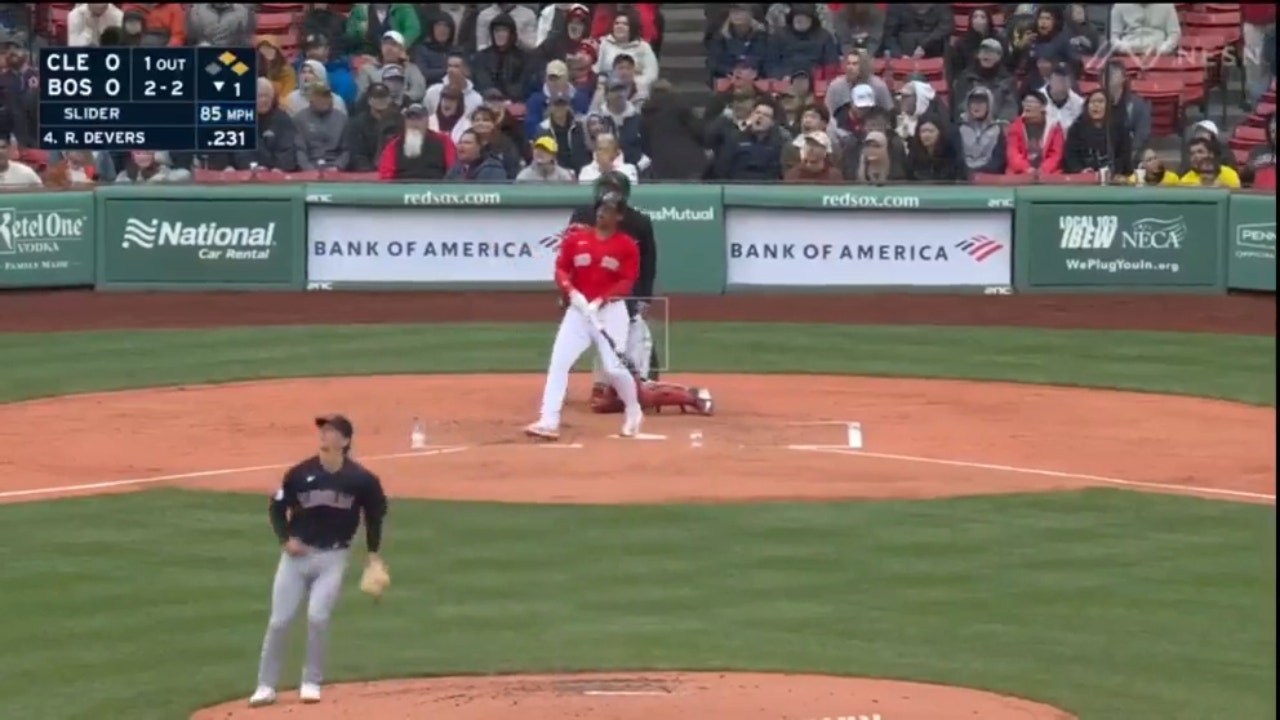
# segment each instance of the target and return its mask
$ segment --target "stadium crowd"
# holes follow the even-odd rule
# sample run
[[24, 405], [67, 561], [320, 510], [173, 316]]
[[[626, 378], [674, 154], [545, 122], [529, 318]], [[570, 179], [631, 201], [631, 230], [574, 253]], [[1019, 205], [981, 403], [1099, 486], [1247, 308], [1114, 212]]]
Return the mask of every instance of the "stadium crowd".
[[[709, 92], [695, 103], [662, 75], [664, 9], [657, 3], [576, 4], [85, 3], [0, 3], [0, 127], [0, 186], [16, 187], [316, 176], [388, 181], [585, 182], [616, 169], [636, 180], [877, 184], [905, 182], [1007, 184], [1063, 182], [1275, 188], [1275, 4], [707, 3], [704, 54]], [[36, 48], [62, 46], [254, 46], [258, 54], [258, 144], [255, 152], [201, 155], [185, 152], [44, 152], [38, 149]], [[1229, 129], [1210, 119], [1237, 68], [1242, 72], [1243, 121]], [[1181, 163], [1165, 162], [1153, 145], [1174, 134], [1183, 135]]]

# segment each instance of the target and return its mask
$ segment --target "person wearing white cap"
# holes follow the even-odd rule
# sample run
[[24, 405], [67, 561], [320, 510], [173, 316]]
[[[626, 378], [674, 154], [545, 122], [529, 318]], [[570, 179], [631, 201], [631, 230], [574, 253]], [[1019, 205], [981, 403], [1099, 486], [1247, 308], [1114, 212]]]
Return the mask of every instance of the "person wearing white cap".
[[356, 81], [359, 94], [363, 96], [372, 84], [385, 81], [384, 70], [390, 66], [396, 66], [403, 72], [404, 86], [404, 97], [410, 102], [422, 102], [427, 89], [426, 81], [420, 69], [413, 63], [409, 61], [405, 36], [397, 30], [387, 30], [382, 34], [380, 57], [374, 62], [366, 62], [361, 68]]
[[818, 130], [804, 134], [795, 140], [801, 144], [800, 162], [785, 173], [783, 180], [789, 183], [816, 184], [839, 184], [844, 182], [844, 178], [832, 159], [833, 148], [831, 139], [826, 132]]
[[403, 3], [358, 3], [353, 5], [348, 15], [346, 26], [346, 33], [348, 44], [355, 54], [372, 55], [378, 51], [378, 44], [382, 42], [386, 32], [393, 30], [401, 34], [401, 40], [404, 47], [411, 47], [416, 44], [422, 32], [421, 20], [414, 5]]
[[854, 87], [861, 84], [870, 86], [874, 94], [875, 105], [887, 110], [892, 110], [894, 106], [893, 97], [886, 83], [874, 74], [872, 61], [866, 50], [853, 50], [844, 55], [844, 74], [830, 82], [826, 91], [825, 102], [828, 110], [835, 116], [837, 110], [851, 101], [851, 92]]

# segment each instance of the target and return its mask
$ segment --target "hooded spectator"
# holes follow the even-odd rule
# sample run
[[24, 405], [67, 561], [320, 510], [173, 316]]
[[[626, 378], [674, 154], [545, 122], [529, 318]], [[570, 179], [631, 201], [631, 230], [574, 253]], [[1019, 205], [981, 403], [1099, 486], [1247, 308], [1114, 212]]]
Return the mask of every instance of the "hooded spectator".
[[988, 88], [978, 85], [967, 94], [958, 129], [965, 164], [970, 176], [977, 174], [1004, 174], [1006, 167], [1006, 145], [1005, 130], [992, 114], [994, 102], [991, 92]]
[[782, 159], [784, 172], [789, 170], [800, 162], [802, 153], [805, 146], [805, 136], [821, 132], [828, 138], [829, 152], [833, 162], [838, 164], [841, 160], [839, 142], [831, 140], [831, 135], [828, 131], [830, 124], [830, 116], [823, 105], [811, 104], [802, 108], [796, 127], [788, 129], [793, 138], [784, 148]]
[[1084, 111], [1084, 99], [1074, 91], [1070, 72], [1065, 65], [1060, 65], [1051, 73], [1045, 94], [1047, 98], [1047, 110], [1050, 121], [1060, 125], [1066, 134]]
[[457, 49], [456, 40], [457, 30], [452, 18], [448, 13], [440, 12], [429, 16], [424, 26], [425, 34], [421, 43], [412, 47], [412, 62], [420, 70], [428, 87], [441, 82], [446, 74], [449, 54]]
[[526, 137], [535, 137], [540, 134], [537, 127], [546, 119], [552, 97], [567, 97], [571, 108], [575, 114], [582, 115], [589, 111], [592, 98], [588, 92], [576, 90], [569, 79], [569, 71], [566, 63], [557, 59], [547, 64], [545, 81], [541, 89], [530, 96], [526, 103]]
[[916, 124], [914, 136], [907, 140], [907, 178], [914, 182], [937, 183], [952, 183], [966, 181], [968, 174], [962, 149], [956, 146], [950, 126], [941, 114], [927, 114], [922, 116]]
[[948, 110], [943, 106], [934, 89], [929, 83], [913, 79], [903, 84], [898, 93], [898, 112], [896, 117], [894, 130], [903, 141], [916, 137], [916, 129], [919, 119], [928, 114], [942, 116], [947, 116]]
[[384, 45], [388, 31], [396, 31], [401, 46], [405, 48], [413, 46], [421, 36], [422, 30], [418, 13], [412, 4], [390, 3], [358, 3], [353, 6], [347, 18], [345, 34], [347, 46], [353, 54], [377, 56]]
[[[540, 62], [548, 65], [553, 62], [562, 62], [571, 65], [575, 62], [584, 63], [593, 69], [599, 56], [599, 42], [591, 36], [590, 30], [591, 18], [591, 9], [582, 4], [572, 4], [564, 12], [564, 24], [563, 31], [553, 32], [538, 46], [538, 54]], [[593, 72], [589, 81], [593, 84], [595, 80]]]
[[1266, 141], [1250, 149], [1245, 166], [1242, 171], [1251, 186], [1255, 188], [1275, 190], [1276, 186], [1276, 116], [1274, 112], [1267, 117], [1265, 128], [1266, 132]]
[[[328, 73], [324, 64], [316, 60], [305, 60], [298, 75], [299, 81], [299, 88], [288, 95], [281, 104], [291, 114], [295, 115], [310, 106], [310, 88], [314, 86], [321, 86], [328, 89], [332, 94], [332, 89], [328, 82]], [[345, 114], [347, 110], [346, 102], [335, 93], [333, 105], [341, 113]]]
[[620, 55], [628, 55], [635, 63], [636, 75], [635, 80], [637, 93], [643, 97], [647, 97], [652, 83], [658, 78], [659, 68], [657, 58], [648, 42], [639, 36], [637, 16], [634, 11], [618, 14], [614, 20], [611, 33], [600, 39], [600, 49], [595, 71], [599, 79], [598, 84], [606, 82], [605, 73], [613, 68], [615, 58]]
[[1160, 186], [1176, 186], [1180, 184], [1181, 180], [1177, 174], [1167, 169], [1157, 151], [1151, 148], [1147, 148], [1143, 152], [1138, 166], [1130, 177], [1129, 182], [1134, 185], [1151, 187]]
[[624, 161], [617, 137], [604, 131], [595, 137], [592, 159], [578, 174], [579, 183], [592, 184], [602, 176], [612, 172], [621, 172], [634, 184], [639, 182], [638, 169], [632, 164]]
[[550, 136], [542, 136], [532, 142], [532, 162], [518, 173], [515, 179], [516, 183], [575, 183], [577, 179], [574, 173], [558, 164], [559, 146], [555, 139]]
[[346, 145], [346, 133], [347, 115], [337, 109], [336, 103], [338, 99], [327, 85], [316, 83], [307, 88], [308, 106], [293, 116], [298, 132], [298, 167], [304, 171], [327, 169], [341, 172], [349, 168], [349, 151]]
[[1222, 163], [1221, 149], [1214, 140], [1207, 138], [1196, 138], [1190, 144], [1188, 150], [1191, 169], [1181, 177], [1180, 184], [1184, 186], [1211, 187], [1237, 189], [1241, 187], [1239, 175], [1234, 169]]
[[1072, 3], [1067, 6], [1064, 19], [1064, 29], [1074, 55], [1078, 58], [1089, 57], [1093, 56], [1103, 49], [1104, 41], [1097, 27], [1089, 18], [1087, 4], [1083, 3]]
[[709, 51], [715, 37], [724, 27], [731, 14], [737, 9], [744, 11], [750, 19], [759, 24], [760, 28], [768, 32], [766, 6], [762, 3], [708, 3], [703, 5], [704, 25], [703, 46]]
[[640, 170], [646, 169], [650, 161], [644, 156], [641, 129], [641, 120], [639, 111], [627, 98], [628, 86], [620, 82], [612, 82], [607, 89], [603, 105], [598, 112], [608, 119], [622, 151], [625, 162], [635, 165]]
[[173, 47], [180, 47], [186, 45], [186, 15], [181, 3], [126, 3], [121, 6], [125, 13], [134, 12], [140, 14], [143, 20], [146, 35], [157, 39], [164, 38], [159, 44]]
[[816, 25], [834, 36], [836, 25], [835, 17], [832, 9], [828, 3], [770, 3], [766, 11], [764, 20], [767, 30], [773, 35], [785, 31], [791, 27], [791, 17], [797, 6], [807, 6], [802, 9], [811, 14]]
[[331, 36], [313, 34], [306, 36], [302, 47], [303, 55], [295, 64], [295, 69], [300, 77], [304, 61], [313, 60], [322, 64], [326, 73], [326, 81], [335, 94], [339, 96], [347, 107], [353, 106], [358, 98], [359, 92], [349, 64], [345, 59], [336, 55]]
[[[333, 10], [329, 3], [307, 3], [299, 24], [299, 36], [305, 38], [316, 36], [325, 38], [329, 41], [335, 43], [334, 56], [340, 57], [346, 54], [345, 41], [345, 29], [347, 18], [345, 14]], [[336, 85], [333, 89], [338, 92]]]
[[819, 23], [817, 5], [810, 3], [792, 3], [786, 17], [786, 25], [774, 33], [774, 54], [767, 66], [769, 76], [776, 78], [788, 78], [793, 74], [799, 72], [811, 73], [821, 69], [837, 65], [840, 61], [840, 50], [833, 35]]
[[471, 121], [462, 95], [453, 89], [447, 89], [440, 94], [434, 111], [429, 107], [423, 106], [428, 112], [428, 129], [448, 137], [456, 146], [459, 142], [463, 133], [471, 130]]
[[859, 3], [845, 3], [836, 16], [835, 23], [836, 27], [835, 32], [837, 41], [845, 51], [856, 50], [864, 51], [868, 57], [877, 57], [882, 47], [886, 17], [879, 3]]
[[457, 94], [462, 100], [467, 115], [483, 104], [483, 97], [476, 89], [470, 77], [470, 69], [466, 58], [462, 53], [454, 52], [448, 56], [445, 76], [442, 81], [428, 88], [425, 94], [423, 102], [428, 111], [434, 113], [440, 101], [441, 94], [447, 89]]
[[445, 180], [452, 181], [490, 183], [507, 183], [509, 179], [503, 166], [499, 159], [485, 152], [483, 144], [473, 130], [465, 130], [460, 134], [456, 146], [456, 160], [446, 175]]
[[81, 3], [76, 5], [67, 16], [67, 45], [71, 47], [99, 47], [103, 30], [111, 27], [120, 27], [123, 23], [123, 11], [112, 3]]
[[189, 182], [192, 178], [190, 171], [173, 167], [169, 153], [163, 152], [134, 150], [129, 155], [129, 159], [123, 171], [116, 176], [115, 183], [122, 184], [155, 184]]
[[296, 72], [289, 64], [276, 38], [267, 36], [259, 39], [257, 44], [258, 62], [258, 75], [267, 79], [272, 83], [276, 97], [287, 97], [297, 89], [298, 81]]
[[483, 51], [492, 44], [493, 39], [490, 26], [495, 19], [502, 15], [506, 15], [511, 18], [515, 25], [515, 41], [517, 46], [523, 49], [533, 51], [537, 46], [537, 16], [533, 10], [519, 3], [492, 3], [480, 11], [476, 23], [476, 51]]
[[427, 88], [426, 81], [418, 67], [410, 61], [407, 51], [406, 39], [399, 31], [389, 30], [384, 33], [379, 58], [375, 61], [365, 63], [360, 69], [356, 82], [359, 93], [363, 94], [372, 83], [379, 81], [387, 82], [387, 78], [383, 70], [392, 65], [399, 67], [404, 84], [404, 95], [410, 103], [423, 101]]
[[784, 182], [802, 184], [844, 184], [844, 178], [834, 159], [832, 142], [828, 134], [821, 130], [816, 130], [797, 137], [795, 142], [798, 150], [796, 163], [784, 173]]
[[770, 36], [764, 24], [753, 18], [749, 8], [744, 4], [732, 4], [723, 26], [711, 38], [707, 58], [708, 68], [713, 78], [731, 77], [740, 66], [747, 65], [758, 75], [765, 73], [771, 56], [772, 48]]
[[38, 187], [43, 185], [43, 181], [35, 170], [24, 163], [11, 159], [14, 150], [8, 137], [0, 137], [0, 187], [7, 188], [32, 187]]
[[187, 14], [186, 37], [188, 45], [206, 44], [216, 47], [247, 47], [252, 45], [252, 39], [256, 29], [256, 14], [249, 4], [237, 3], [195, 3], [190, 5]]
[[635, 18], [638, 22], [638, 35], [656, 49], [661, 40], [660, 16], [659, 3], [601, 3], [595, 5], [590, 31], [592, 37], [603, 39], [611, 34], [617, 17], [631, 12], [635, 12]]
[[571, 103], [573, 98], [566, 93], [552, 90], [548, 96], [544, 117], [531, 132], [527, 132], [527, 136], [537, 137], [544, 136], [552, 137], [557, 144], [558, 165], [575, 170], [588, 163], [589, 151], [586, 150], [585, 143], [581, 143], [581, 156], [576, 158], [573, 155], [574, 143], [571, 137], [578, 125]]
[[1110, 111], [1108, 99], [1105, 91], [1099, 89], [1090, 93], [1085, 103], [1085, 113], [1067, 130], [1063, 168], [1065, 173], [1100, 172], [1105, 168], [1115, 177], [1128, 176], [1132, 173], [1132, 150], [1124, 119], [1119, 113]]
[[1169, 55], [1176, 53], [1181, 39], [1181, 29], [1174, 3], [1117, 3], [1111, 6], [1111, 19], [1110, 40], [1115, 52], [1144, 56], [1152, 54]]
[[[952, 96], [958, 98], [970, 98], [974, 89], [982, 88], [987, 90], [990, 100], [990, 119], [1005, 122], [1011, 121], [1018, 113], [1019, 106], [1017, 93], [1013, 76], [1005, 68], [1002, 56], [1003, 48], [999, 40], [989, 37], [979, 45], [974, 62], [961, 73], [954, 83]], [[962, 112], [964, 108], [957, 104], [956, 112]]]
[[1041, 92], [1026, 92], [1022, 100], [1023, 113], [1011, 123], [1006, 132], [1006, 175], [1060, 175], [1065, 149], [1065, 137], [1061, 126], [1049, 119], [1046, 106], [1047, 100]]
[[499, 131], [496, 114], [487, 106], [482, 106], [471, 113], [470, 117], [471, 125], [470, 129], [480, 141], [486, 155], [496, 158], [503, 166], [507, 179], [514, 179], [522, 167], [522, 148], [513, 144], [510, 138]]
[[[952, 78], [958, 77], [972, 68], [978, 65], [978, 52], [985, 48], [990, 52], [992, 48], [998, 49], [997, 57], [1003, 57], [1003, 45], [997, 35], [996, 29], [991, 19], [989, 11], [983, 8], [978, 8], [973, 10], [969, 17], [969, 26], [954, 43], [951, 50], [949, 65]], [[993, 43], [986, 43], [989, 39]]]
[[256, 118], [258, 142], [256, 150], [233, 153], [214, 153], [205, 156], [205, 168], [216, 171], [233, 170], [249, 170], [256, 166], [264, 169], [285, 172], [297, 171], [296, 127], [288, 112], [279, 108], [273, 84], [266, 77], [258, 77], [256, 91]]
[[1108, 66], [1104, 81], [1112, 103], [1112, 112], [1120, 115], [1124, 118], [1126, 131], [1129, 135], [1131, 148], [1144, 148], [1148, 146], [1152, 130], [1152, 107], [1147, 100], [1130, 90], [1130, 80], [1123, 66], [1118, 63], [1113, 63]]
[[[405, 109], [403, 116], [403, 130], [384, 144], [378, 156], [377, 169], [380, 181], [428, 181], [443, 180], [456, 161], [456, 149], [450, 136], [433, 131], [430, 127], [430, 116], [421, 104], [414, 104]], [[389, 119], [374, 126], [379, 131], [393, 126]], [[388, 104], [383, 112], [394, 113]]]
[[846, 179], [858, 184], [873, 185], [883, 185], [887, 183], [903, 181], [908, 178], [899, 158], [891, 151], [890, 139], [886, 133], [878, 130], [874, 130], [866, 133], [858, 145], [857, 153], [845, 156], [853, 160], [852, 173], [846, 173]]
[[859, 50], [846, 53], [844, 60], [844, 71], [841, 76], [832, 80], [828, 85], [825, 97], [826, 106], [833, 116], [838, 115], [837, 110], [851, 102], [853, 88], [858, 85], [867, 85], [873, 92], [873, 104], [886, 110], [894, 110], [894, 98], [886, 83], [874, 74], [872, 62], [866, 51]]
[[904, 3], [890, 5], [887, 10], [883, 43], [885, 54], [890, 57], [934, 58], [945, 57], [954, 28], [954, 20], [951, 6], [945, 3]]
[[745, 182], [770, 182], [782, 179], [782, 152], [786, 141], [775, 123], [775, 109], [769, 101], [760, 101], [754, 107], [745, 127], [732, 133], [725, 143], [716, 153], [716, 175], [719, 179]]
[[[403, 134], [404, 120], [409, 113], [407, 108], [403, 114], [394, 102], [391, 90], [386, 84], [378, 82], [371, 85], [365, 96], [366, 105], [349, 120], [347, 127], [347, 147], [350, 152], [350, 172], [371, 172], [380, 168], [380, 161], [387, 145], [394, 139]], [[442, 163], [439, 176], [433, 179], [441, 179], [451, 163]], [[419, 113], [418, 119], [425, 128], [427, 122], [426, 113]]]
[[1220, 129], [1215, 122], [1208, 120], [1199, 120], [1187, 130], [1182, 149], [1180, 173], [1184, 175], [1196, 167], [1190, 157], [1191, 144], [1198, 140], [1208, 140], [1214, 153], [1218, 155], [1220, 160], [1229, 167], [1235, 168], [1234, 160], [1223, 155], [1219, 151], [1224, 145]]
[[1065, 30], [1060, 8], [1056, 6], [1044, 5], [1039, 8], [1036, 15], [1035, 39], [1031, 46], [1031, 57], [1036, 60], [1046, 59], [1055, 65], [1064, 64], [1074, 68], [1079, 62], [1079, 57], [1072, 44], [1070, 34]]
[[455, 44], [458, 50], [469, 54], [476, 52], [477, 28], [479, 15], [484, 7], [478, 4], [470, 3], [425, 3], [417, 5], [420, 19], [420, 26], [425, 29], [428, 19], [438, 14], [444, 14], [450, 17], [456, 29]]
[[650, 172], [655, 179], [676, 181], [701, 179], [706, 171], [707, 159], [702, 139], [704, 135], [702, 124], [690, 105], [674, 90], [669, 81], [660, 79], [653, 87], [651, 96], [641, 110], [641, 131], [642, 153], [651, 159]]
[[490, 42], [487, 47], [476, 54], [472, 64], [473, 76], [478, 90], [482, 92], [490, 88], [497, 88], [507, 97], [523, 98], [531, 69], [531, 60], [527, 52], [518, 45], [516, 21], [508, 14], [498, 14], [489, 22]]
[[96, 164], [97, 156], [101, 155], [109, 161], [110, 157], [108, 153], [98, 153], [80, 150], [64, 152], [56, 161], [50, 156], [51, 167], [45, 173], [44, 186], [54, 189], [68, 189], [78, 186], [92, 185], [98, 182], [109, 182], [109, 180], [100, 177]]

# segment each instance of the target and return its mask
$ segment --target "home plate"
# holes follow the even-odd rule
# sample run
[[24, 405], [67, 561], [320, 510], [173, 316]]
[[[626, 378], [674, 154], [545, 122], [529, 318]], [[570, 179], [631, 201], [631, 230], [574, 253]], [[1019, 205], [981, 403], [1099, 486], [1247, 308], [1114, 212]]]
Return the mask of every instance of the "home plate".
[[624, 437], [617, 434], [608, 436], [613, 439], [639, 440], [658, 441], [667, 439], [667, 436], [663, 435], [653, 434], [641, 433], [631, 437]]

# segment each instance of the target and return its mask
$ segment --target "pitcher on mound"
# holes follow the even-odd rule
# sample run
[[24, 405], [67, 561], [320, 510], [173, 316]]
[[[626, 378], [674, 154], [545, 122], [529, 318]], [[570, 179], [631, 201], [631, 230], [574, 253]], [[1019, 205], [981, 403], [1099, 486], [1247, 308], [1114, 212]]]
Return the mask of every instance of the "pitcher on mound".
[[572, 225], [564, 234], [556, 265], [555, 282], [567, 298], [567, 307], [555, 338], [548, 370], [539, 419], [524, 430], [528, 436], [549, 440], [558, 440], [561, 414], [566, 397], [571, 369], [583, 353], [594, 344], [603, 360], [606, 377], [625, 405], [622, 437], [634, 437], [639, 434], [643, 416], [635, 379], [611, 347], [611, 343], [620, 349], [627, 336], [630, 320], [623, 298], [630, 294], [639, 273], [639, 251], [636, 241], [618, 228], [624, 201], [621, 193], [609, 190], [596, 200], [596, 226]]

